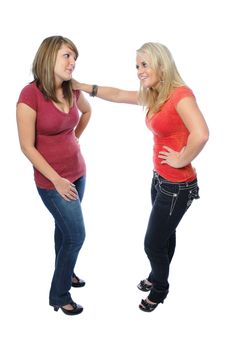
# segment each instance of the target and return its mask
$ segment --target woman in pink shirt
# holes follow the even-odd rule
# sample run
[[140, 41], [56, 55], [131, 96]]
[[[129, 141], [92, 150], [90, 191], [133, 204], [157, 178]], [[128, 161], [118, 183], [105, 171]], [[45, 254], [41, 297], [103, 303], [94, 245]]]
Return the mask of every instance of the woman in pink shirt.
[[31, 162], [34, 168], [34, 177], [37, 188], [43, 202], [55, 219], [55, 268], [49, 296], [49, 302], [56, 312], [60, 307], [66, 315], [76, 315], [83, 311], [83, 307], [75, 303], [72, 299], [69, 291], [71, 287], [83, 287], [86, 283], [75, 275], [74, 269], [77, 258], [85, 238], [85, 229], [81, 206], [81, 201], [84, 193], [86, 168], [78, 140], [88, 123], [91, 115], [90, 105], [79, 90], [73, 92], [71, 84], [72, 75], [78, 55], [78, 50], [72, 41], [61, 36], [54, 36], [44, 39], [35, 56], [32, 70], [34, 78], [33, 82], [24, 87], [20, 94], [17, 105], [17, 118], [19, 139], [22, 151]]
[[152, 208], [145, 237], [145, 251], [150, 262], [151, 270], [147, 278], [138, 283], [138, 289], [149, 293], [148, 297], [142, 300], [139, 306], [142, 311], [150, 312], [154, 310], [159, 303], [163, 303], [169, 291], [168, 277], [170, 264], [175, 251], [176, 235], [176, 229], [183, 216], [195, 198], [199, 198], [197, 178], [195, 170], [190, 163], [199, 154], [207, 141], [209, 135], [208, 128], [201, 112], [198, 107], [193, 92], [186, 86], [179, 73], [170, 52], [164, 45], [157, 43], [146, 43], [137, 51], [136, 64], [137, 74], [140, 81], [140, 91], [128, 91], [115, 88], [84, 84], [73, 81], [73, 87], [84, 91], [94, 96], [113, 102], [140, 104], [146, 107], [146, 124], [153, 134], [154, 140], [153, 157], [154, 169], [151, 190]]

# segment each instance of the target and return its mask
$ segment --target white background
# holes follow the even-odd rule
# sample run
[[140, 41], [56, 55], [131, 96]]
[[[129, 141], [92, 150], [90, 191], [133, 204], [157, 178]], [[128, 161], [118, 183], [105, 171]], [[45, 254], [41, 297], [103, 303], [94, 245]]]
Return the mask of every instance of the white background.
[[[230, 1], [166, 0], [161, 1], [137, 0], [59, 1], [9, 1], [1, 7], [1, 126], [0, 131], [1, 175], [1, 244], [0, 265], [1, 301], [0, 308], [2, 349], [102, 349], [189, 349], [231, 349], [230, 322], [232, 309], [231, 256], [231, 121], [231, 20]], [[141, 107], [115, 104], [87, 97], [91, 102], [93, 113], [91, 122], [80, 141], [88, 169], [87, 184], [83, 205], [87, 234], [86, 241], [79, 256], [76, 273], [87, 281], [86, 288], [72, 290], [73, 299], [84, 306], [84, 313], [75, 317], [68, 317], [61, 312], [55, 313], [48, 305], [48, 295], [54, 260], [53, 237], [53, 221], [41, 202], [34, 185], [32, 167], [19, 148], [15, 117], [16, 102], [21, 89], [32, 79], [31, 66], [36, 50], [44, 38], [51, 35], [67, 36], [76, 43], [80, 53], [74, 76], [81, 81], [138, 90], [135, 66], [135, 51], [146, 41], [157, 41], [163, 43], [171, 50], [183, 79], [193, 90], [210, 129], [210, 139], [202, 153], [194, 162], [198, 172], [201, 199], [195, 202], [179, 226], [176, 252], [170, 272], [170, 292], [166, 302], [149, 315], [138, 310], [139, 301], [146, 296], [136, 288], [137, 283], [148, 275], [149, 265], [143, 249], [143, 241], [150, 210], [150, 185], [152, 173], [152, 137], [144, 123], [144, 112]]]

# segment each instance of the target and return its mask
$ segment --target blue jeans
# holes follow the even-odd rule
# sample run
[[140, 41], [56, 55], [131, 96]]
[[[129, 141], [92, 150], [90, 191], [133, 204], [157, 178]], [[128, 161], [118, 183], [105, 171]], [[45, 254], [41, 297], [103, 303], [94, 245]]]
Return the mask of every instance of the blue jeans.
[[71, 287], [72, 277], [77, 258], [85, 238], [85, 229], [81, 206], [81, 201], [83, 197], [85, 185], [85, 175], [74, 182], [79, 197], [77, 200], [67, 201], [61, 197], [61, 195], [54, 189], [49, 190], [45, 189], [37, 188], [40, 196], [43, 202], [54, 218], [55, 222], [55, 233], [54, 237], [55, 241], [55, 267], [49, 297], [49, 304], [52, 305], [62, 306], [71, 303], [72, 299], [69, 291]]
[[153, 285], [149, 295], [148, 299], [154, 302], [163, 302], [167, 295], [169, 290], [169, 285], [168, 280], [170, 264], [175, 251], [176, 239], [176, 229], [183, 216], [192, 203], [193, 199], [199, 198], [198, 194], [199, 190], [197, 180], [189, 182], [174, 183], [166, 180], [154, 172], [151, 189], [152, 209], [149, 220], [144, 244], [146, 253], [151, 265], [151, 272], [148, 279]]

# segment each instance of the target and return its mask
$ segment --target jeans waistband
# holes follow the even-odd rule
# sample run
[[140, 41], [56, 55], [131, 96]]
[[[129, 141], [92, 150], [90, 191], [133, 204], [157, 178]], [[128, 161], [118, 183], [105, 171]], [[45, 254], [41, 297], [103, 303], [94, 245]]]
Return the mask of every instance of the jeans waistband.
[[164, 178], [161, 176], [155, 171], [154, 172], [154, 177], [158, 180], [159, 184], [163, 184], [161, 183], [172, 185], [178, 185], [179, 187], [179, 189], [194, 188], [198, 185], [197, 178], [192, 181], [188, 182], [175, 182], [169, 181]]

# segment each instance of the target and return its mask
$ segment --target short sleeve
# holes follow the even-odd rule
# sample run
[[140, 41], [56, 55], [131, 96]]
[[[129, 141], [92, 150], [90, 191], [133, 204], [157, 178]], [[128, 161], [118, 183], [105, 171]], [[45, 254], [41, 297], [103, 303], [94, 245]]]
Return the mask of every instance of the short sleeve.
[[173, 94], [172, 99], [173, 105], [176, 107], [179, 101], [180, 102], [183, 98], [188, 97], [195, 97], [191, 89], [186, 86], [181, 86], [183, 87], [176, 88], [176, 89]]
[[80, 95], [80, 90], [73, 90], [73, 94], [76, 100], [77, 101]]
[[37, 103], [36, 92], [34, 84], [29, 84], [23, 88], [19, 96], [19, 98], [17, 103], [24, 103], [36, 111], [37, 109]]

